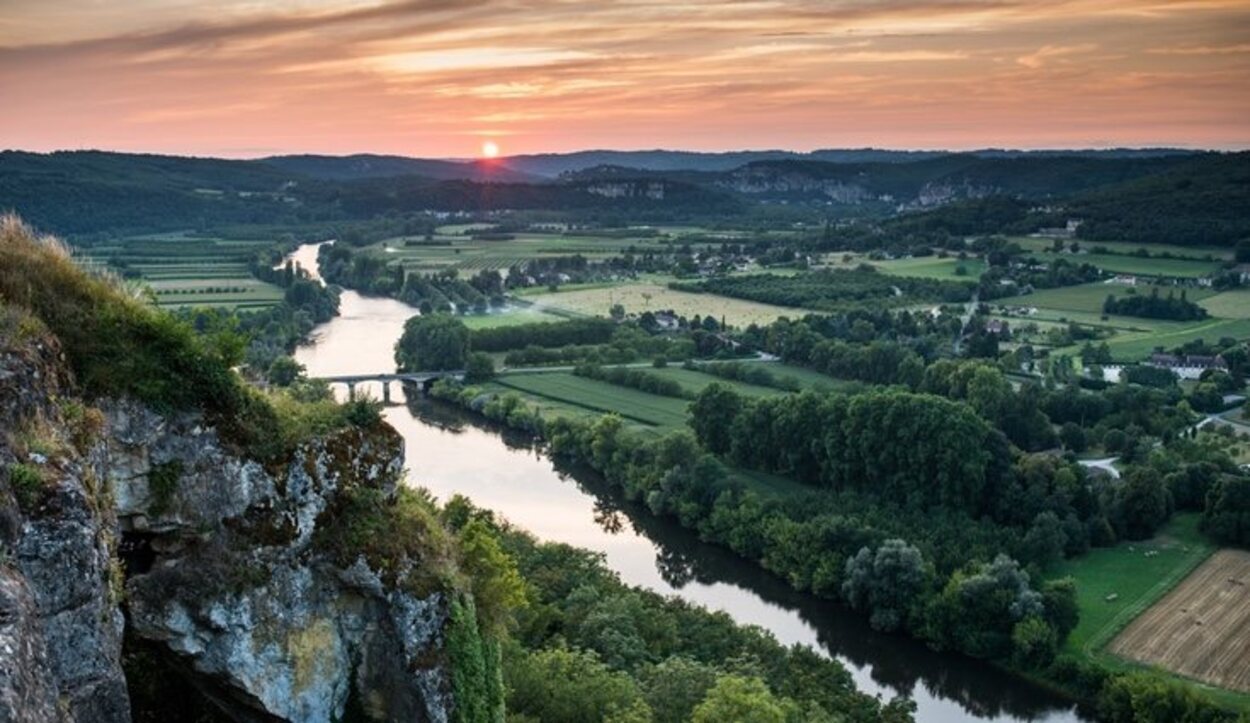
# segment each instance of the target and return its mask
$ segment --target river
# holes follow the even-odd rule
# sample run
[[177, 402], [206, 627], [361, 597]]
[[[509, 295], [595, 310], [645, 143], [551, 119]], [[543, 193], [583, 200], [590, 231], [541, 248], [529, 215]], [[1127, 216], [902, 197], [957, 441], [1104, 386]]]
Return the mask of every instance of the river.
[[[1088, 721], [1064, 699], [983, 663], [955, 655], [936, 653], [908, 638], [874, 633], [861, 617], [836, 604], [794, 591], [781, 581], [722, 548], [700, 542], [692, 532], [621, 499], [591, 472], [568, 470], [512, 434], [438, 402], [421, 398], [406, 400], [396, 384], [391, 397], [404, 403], [386, 407], [384, 417], [404, 436], [411, 483], [428, 488], [442, 500], [459, 493], [545, 540], [562, 542], [599, 552], [624, 582], [729, 613], [737, 622], [765, 628], [784, 644], [807, 644], [843, 662], [861, 690], [886, 698], [905, 693], [916, 701], [918, 721]], [[313, 377], [393, 371], [393, 346], [414, 309], [395, 300], [367, 297], [346, 289], [341, 296], [340, 316], [316, 328], [310, 342], [297, 350], [296, 357]], [[301, 246], [290, 257], [316, 276], [316, 244]]]

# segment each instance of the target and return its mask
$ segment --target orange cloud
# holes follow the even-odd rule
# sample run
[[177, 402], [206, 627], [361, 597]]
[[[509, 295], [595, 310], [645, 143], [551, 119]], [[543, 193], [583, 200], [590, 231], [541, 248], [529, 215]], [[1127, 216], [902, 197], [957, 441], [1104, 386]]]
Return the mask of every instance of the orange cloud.
[[792, 2], [623, 0], [576, 4], [554, 0], [309, 0], [192, 2], [65, 0], [55, 8], [37, 0], [9, 0], [0, 29], [0, 88], [9, 105], [0, 118], [0, 136], [8, 146], [37, 149], [92, 147], [207, 154], [241, 154], [240, 149], [334, 152], [372, 151], [460, 157], [476, 152], [478, 132], [510, 136], [509, 152], [602, 147], [810, 147], [859, 145], [928, 147], [1137, 145], [1250, 146], [1250, 2], [1226, 0], [1058, 0], [797, 0]]

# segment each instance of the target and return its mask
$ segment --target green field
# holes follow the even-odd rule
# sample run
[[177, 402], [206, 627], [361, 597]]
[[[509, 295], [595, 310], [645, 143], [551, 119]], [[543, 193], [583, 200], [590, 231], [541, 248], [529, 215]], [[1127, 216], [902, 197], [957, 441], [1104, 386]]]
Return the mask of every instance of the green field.
[[628, 250], [663, 252], [669, 250], [674, 240], [668, 237], [640, 235], [635, 238], [626, 237], [618, 238], [570, 235], [553, 232], [513, 234], [514, 238], [507, 240], [474, 239], [462, 232], [480, 229], [481, 225], [444, 226], [429, 242], [420, 236], [388, 239], [366, 247], [368, 253], [383, 255], [389, 260], [403, 265], [406, 270], [424, 272], [453, 269], [469, 273], [489, 269], [506, 269], [532, 259], [579, 255], [591, 259], [601, 259], [618, 255]]
[[1213, 316], [1228, 319], [1245, 319], [1250, 318], [1250, 289], [1242, 288], [1217, 293], [1212, 296], [1201, 299], [1198, 303], [1203, 307]]
[[782, 316], [799, 318], [811, 312], [805, 310], [713, 295], [673, 290], [661, 283], [646, 281], [619, 285], [598, 285], [554, 292], [535, 291], [524, 296], [537, 306], [550, 307], [580, 313], [606, 316], [614, 303], [623, 305], [627, 313], [670, 310], [681, 316], [711, 315], [733, 326], [742, 327], [752, 324], [768, 324]]
[[1207, 288], [1185, 288], [1186, 297], [1207, 308], [1215, 318], [1192, 322], [1183, 322], [1120, 316], [1104, 316], [1101, 312], [1103, 302], [1110, 293], [1122, 297], [1128, 289], [1135, 289], [1138, 294], [1149, 293], [1158, 287], [1160, 295], [1180, 291], [1170, 286], [1128, 286], [1097, 282], [1088, 284], [1039, 291], [1031, 294], [997, 300], [992, 304], [1006, 307], [1035, 308], [1036, 314], [1022, 317], [1003, 316], [1015, 328], [1034, 322], [1040, 327], [1057, 322], [1074, 322], [1111, 330], [1114, 334], [1107, 342], [1116, 361], [1138, 361], [1152, 353], [1156, 347], [1170, 349], [1196, 339], [1214, 342], [1223, 337], [1242, 339], [1250, 338], [1250, 290], [1236, 290], [1219, 293]]
[[[1187, 574], [1210, 555], [1215, 549], [1197, 530], [1199, 515], [1195, 513], [1179, 513], [1151, 540], [1140, 542], [1124, 542], [1108, 548], [1095, 548], [1083, 556], [1066, 561], [1055, 570], [1053, 577], [1071, 576], [1076, 580], [1080, 613], [1079, 623], [1067, 640], [1067, 649], [1093, 656], [1134, 618], [1169, 591]], [[1107, 599], [1111, 594], [1116, 596], [1114, 600]]]
[[[1134, 286], [1100, 282], [1094, 282], [1080, 285], [1041, 290], [1028, 294], [995, 300], [991, 304], [1004, 306], [1029, 307], [1065, 312], [1082, 312], [1101, 316], [1104, 302], [1109, 295], [1121, 297], [1131, 294], [1147, 295], [1157, 288], [1160, 296], [1166, 296], [1170, 293], [1180, 294], [1182, 289], [1189, 300], [1198, 302], [1217, 295], [1213, 290], [1202, 288], [1187, 288], [1181, 289], [1171, 286], [1138, 285]], [[1155, 320], [1131, 318], [1131, 325], [1138, 326], [1151, 323]]]
[[1169, 349], [1197, 339], [1204, 339], [1211, 343], [1223, 338], [1245, 339], [1250, 338], [1250, 319], [1210, 319], [1186, 325], [1179, 329], [1171, 331], [1158, 331], [1150, 333], [1118, 335], [1108, 342], [1113, 356], [1116, 360], [1139, 360], [1149, 355], [1157, 347]]
[[1113, 273], [1186, 278], [1197, 278], [1209, 275], [1218, 269], [1220, 264], [1214, 261], [1206, 261], [1191, 259], [1176, 259], [1148, 258], [1107, 254], [1080, 254], [1071, 258], [1076, 262], [1090, 264]]
[[520, 392], [527, 396], [592, 413], [614, 412], [626, 419], [649, 427], [672, 429], [686, 425], [687, 400], [660, 396], [577, 376], [567, 372], [502, 374], [493, 381], [495, 385]]
[[[1203, 260], [1213, 259], [1218, 260], [1228, 260], [1232, 258], [1232, 250], [1227, 247], [1205, 246], [1181, 246], [1153, 243], [1133, 243], [1109, 241], [1097, 241], [1077, 240], [1080, 248], [1092, 252], [1100, 246], [1115, 255], [1128, 255], [1143, 250], [1152, 255], [1167, 254], [1176, 257]], [[1027, 237], [1011, 237], [1009, 240], [1030, 251], [1049, 251], [1053, 246], [1053, 239]], [[1072, 242], [1064, 241], [1065, 247]]]
[[[934, 256], [928, 256], [884, 261], [868, 262], [875, 266], [882, 272], [893, 275], [919, 277], [943, 280], [967, 280], [976, 281], [987, 268], [986, 264], [981, 258], [970, 258], [963, 260], [953, 257], [941, 258]], [[964, 275], [956, 272], [961, 266], [965, 269]]]
[[[1157, 668], [1149, 668], [1113, 655], [1104, 649], [1130, 622], [1173, 589], [1218, 549], [1198, 531], [1200, 515], [1196, 513], [1178, 513], [1150, 541], [1122, 542], [1111, 548], [1097, 548], [1082, 556], [1063, 563], [1048, 576], [1054, 578], [1070, 576], [1076, 579], [1079, 621], [1065, 644], [1065, 650], [1094, 659], [1115, 670], [1148, 670], [1165, 680], [1177, 680], [1181, 677]], [[1216, 687], [1185, 678], [1186, 682], [1219, 704], [1241, 711], [1250, 710], [1250, 695]]]
[[152, 289], [159, 306], [169, 308], [200, 306], [231, 308], [264, 308], [278, 303], [283, 297], [283, 290], [277, 286], [260, 281], [249, 274], [248, 263], [259, 250], [273, 244], [267, 240], [238, 241], [196, 236], [185, 233], [174, 233], [132, 237], [89, 248], [84, 257], [90, 264], [111, 268], [114, 272], [135, 275]]

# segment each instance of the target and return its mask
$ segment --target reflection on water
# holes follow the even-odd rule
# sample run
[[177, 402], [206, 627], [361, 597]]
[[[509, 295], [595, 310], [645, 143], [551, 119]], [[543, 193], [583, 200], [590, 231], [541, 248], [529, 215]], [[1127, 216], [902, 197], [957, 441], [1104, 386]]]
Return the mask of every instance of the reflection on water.
[[[426, 487], [443, 500], [460, 493], [541, 538], [597, 551], [623, 581], [730, 614], [737, 622], [765, 628], [784, 644], [808, 644], [844, 662], [861, 690], [887, 698], [907, 693], [916, 700], [920, 721], [1005, 720], [1082, 721], [1065, 701], [984, 664], [958, 656], [937, 654], [911, 639], [874, 633], [861, 618], [836, 604], [793, 591], [783, 582], [726, 550], [700, 542], [694, 534], [623, 499], [591, 472], [554, 463], [521, 434], [498, 428], [451, 407], [415, 395], [406, 404], [387, 407], [384, 417], [404, 436], [411, 483]], [[392, 371], [392, 347], [413, 309], [392, 300], [368, 298], [349, 291], [342, 295], [341, 316], [319, 327], [312, 344], [299, 348], [296, 357], [313, 376]], [[303, 246], [294, 256], [305, 268], [315, 268], [315, 246]], [[394, 400], [405, 397], [392, 388]], [[380, 398], [379, 389], [365, 390]]]

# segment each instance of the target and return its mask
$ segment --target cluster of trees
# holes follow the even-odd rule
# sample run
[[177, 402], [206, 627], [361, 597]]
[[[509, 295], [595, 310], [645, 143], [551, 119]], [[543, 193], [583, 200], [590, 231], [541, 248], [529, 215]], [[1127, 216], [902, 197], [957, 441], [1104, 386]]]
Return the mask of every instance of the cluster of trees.
[[[988, 300], [1018, 294], [1024, 288], [1043, 289], [1077, 285], [1098, 280], [1105, 275], [1101, 269], [1086, 263], [1074, 263], [1062, 258], [1039, 262], [1035, 257], [1025, 256], [1007, 264], [991, 265], [981, 277], [979, 287], [979, 299]], [[1012, 281], [1005, 285], [1003, 281]]]
[[871, 301], [876, 305], [899, 305], [924, 301], [962, 302], [971, 298], [974, 284], [909, 277], [890, 277], [866, 270], [822, 270], [787, 276], [764, 274], [713, 278], [698, 282], [674, 282], [673, 287], [681, 290], [712, 293], [780, 305], [834, 311]]
[[574, 369], [575, 375], [593, 379], [658, 395], [690, 400], [694, 396], [685, 390], [681, 384], [673, 379], [667, 378], [646, 370], [623, 367], [605, 367], [594, 364], [581, 364]]
[[1002, 468], [1008, 465], [1006, 444], [995, 437], [994, 430], [967, 406], [934, 396], [897, 391], [868, 391], [857, 395], [807, 393], [786, 397], [753, 399], [743, 397], [726, 385], [712, 383], [701, 392], [691, 406], [691, 425], [701, 444], [712, 453], [726, 456], [741, 466], [789, 475], [806, 483], [836, 490], [850, 489], [870, 493], [892, 502], [944, 506], [977, 513], [992, 505]]
[[1109, 294], [1103, 305], [1104, 313], [1148, 318], [1187, 321], [1204, 319], [1209, 315], [1204, 308], [1186, 298], [1186, 293], [1183, 289], [1178, 297], [1169, 292], [1167, 297], [1161, 297], [1156, 286], [1149, 295], [1129, 295], [1119, 298]]
[[472, 334], [472, 344], [475, 349], [487, 352], [503, 352], [533, 346], [548, 348], [576, 345], [591, 345], [609, 343], [619, 325], [614, 320], [597, 317], [555, 322], [541, 322], [474, 330]]
[[[565, 545], [541, 542], [456, 496], [441, 511], [445, 523], [462, 537], [476, 529], [478, 542], [494, 541], [524, 584], [524, 597], [511, 607], [510, 634], [501, 646], [508, 720], [595, 723], [605, 720], [669, 723], [733, 720], [774, 721], [843, 719], [857, 723], [904, 723], [911, 720], [912, 706], [905, 699], [884, 703], [858, 691], [844, 666], [803, 647], [785, 647], [760, 629], [738, 626], [726, 616], [623, 584], [594, 553]], [[487, 570], [507, 569], [492, 563]]]
[[[741, 340], [748, 346], [768, 351], [791, 363], [818, 368], [810, 362], [815, 348], [825, 341], [834, 340], [862, 345], [874, 341], [901, 343], [928, 361], [937, 357], [941, 348], [949, 349], [950, 343], [963, 325], [957, 313], [931, 314], [901, 310], [893, 312], [887, 309], [856, 308], [840, 313], [819, 316], [810, 315], [800, 320], [780, 319], [764, 327], [752, 325], [741, 334]], [[872, 372], [873, 378], [886, 378], [892, 373], [887, 369]]]
[[[822, 497], [802, 497], [789, 504], [775, 499], [763, 499], [733, 482], [727, 469], [685, 432], [655, 440], [647, 440], [626, 431], [619, 419], [610, 416], [582, 423], [559, 419], [547, 423], [544, 432], [554, 453], [572, 456], [598, 469], [630, 498], [643, 501], [657, 514], [674, 515], [706, 539], [719, 542], [787, 579], [795, 587], [831, 597], [840, 597], [872, 614], [884, 629], [898, 626], [942, 646], [983, 657], [1024, 656], [1045, 665], [1074, 622], [1064, 611], [1074, 605], [1073, 591], [1031, 586], [1029, 576], [1014, 561], [999, 559], [978, 566], [973, 555], [985, 545], [963, 546], [953, 575], [948, 562], [936, 565], [908, 550], [898, 555], [899, 544], [872, 523], [901, 518], [914, 525], [922, 517], [886, 503], [888, 514], [874, 515], [865, 504], [842, 506], [852, 495], [839, 497], [836, 504], [822, 503]], [[964, 514], [941, 506], [923, 512], [931, 521], [920, 525], [934, 529], [933, 518], [951, 514], [993, 535]], [[1020, 625], [1043, 628], [1046, 634], [1016, 634]], [[942, 495], [923, 492], [916, 499], [941, 499]], [[940, 534], [957, 529], [949, 517]], [[865, 518], [848, 514], [848, 509], [869, 511]], [[879, 558], [881, 571], [894, 570], [875, 578]]]
[[[1078, 619], [1074, 583], [1067, 578], [1040, 583], [1012, 558], [993, 551], [1006, 549], [1025, 559], [1039, 551], [1063, 555], [1066, 524], [1054, 511], [1039, 513], [1025, 535], [1010, 535], [1007, 528], [937, 506], [913, 510], [843, 494], [832, 500], [814, 496], [785, 501], [761, 498], [732, 481], [732, 474], [684, 432], [656, 440], [629, 433], [619, 419], [607, 416], [592, 422], [558, 419], [540, 425], [554, 452], [590, 464], [632, 499], [643, 501], [654, 513], [673, 516], [708, 540], [723, 544], [788, 580], [794, 587], [837, 598], [866, 614], [877, 629], [907, 631], [937, 647], [1006, 662], [1061, 682], [1098, 704], [1100, 712], [1114, 720], [1138, 720], [1157, 703], [1169, 705], [1181, 721], [1228, 721], [1231, 717], [1179, 686], [1161, 683], [1157, 677], [1114, 673], [1091, 662], [1055, 654]], [[1073, 510], [1098, 503], [1099, 489], [1080, 478], [1080, 468], [1043, 455], [1016, 460], [1013, 487], [1002, 506], [1027, 516], [1035, 505], [1066, 504]], [[1165, 463], [1173, 469], [1168, 485], [1180, 490], [1184, 477], [1204, 477], [1204, 468], [1172, 459]], [[1144, 490], [1146, 500], [1158, 496], [1149, 479], [1137, 479], [1124, 486]], [[1202, 484], [1191, 484], [1190, 496], [1203, 494]], [[1127, 507], [1151, 507], [1139, 500], [1127, 500]]]
[[465, 368], [469, 357], [470, 343], [470, 332], [463, 322], [447, 314], [415, 315], [405, 322], [403, 334], [395, 346], [395, 361], [400, 371], [460, 370]]
[[483, 270], [467, 280], [459, 278], [457, 270], [450, 269], [431, 274], [408, 273], [402, 263], [392, 263], [384, 256], [360, 250], [353, 250], [349, 245], [336, 243], [322, 246], [318, 258], [322, 275], [329, 282], [376, 295], [392, 297], [418, 308], [425, 314], [438, 312], [485, 313], [491, 308], [505, 304], [503, 278], [497, 270]]
[[790, 391], [798, 391], [802, 385], [795, 379], [788, 377], [778, 377], [764, 364], [734, 361], [712, 362], [700, 362], [688, 361], [682, 366], [688, 369], [709, 374], [734, 381], [738, 381], [759, 386], [765, 386]]
[[559, 365], [580, 364], [621, 364], [656, 358], [678, 361], [690, 358], [700, 351], [695, 333], [685, 336], [654, 335], [646, 332], [638, 324], [627, 323], [616, 326], [606, 344], [572, 345], [550, 348], [532, 345], [506, 353], [505, 363], [509, 366]]

